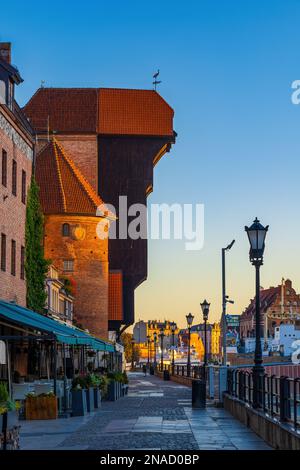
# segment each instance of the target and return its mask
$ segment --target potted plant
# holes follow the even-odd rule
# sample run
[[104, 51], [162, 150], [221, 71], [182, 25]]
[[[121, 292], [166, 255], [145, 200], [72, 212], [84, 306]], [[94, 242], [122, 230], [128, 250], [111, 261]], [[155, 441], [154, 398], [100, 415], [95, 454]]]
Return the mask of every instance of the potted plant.
[[14, 401], [9, 398], [9, 394], [5, 383], [0, 383], [0, 434], [2, 431], [2, 436], [3, 438], [0, 443], [0, 448], [7, 449], [19, 449], [19, 418], [18, 413], [20, 406], [19, 402]]
[[86, 393], [87, 411], [89, 412], [94, 411], [94, 388], [92, 374], [88, 374], [85, 378], [86, 388]]
[[100, 389], [101, 381], [100, 377], [95, 374], [91, 374], [90, 376], [91, 384], [93, 388], [94, 394], [94, 408], [98, 409], [101, 405], [101, 391]]
[[123, 385], [124, 395], [127, 395], [128, 393], [128, 389], [129, 387], [128, 382], [129, 384], [128, 377], [126, 371], [124, 371], [122, 375], [123, 375]]
[[99, 377], [100, 382], [100, 386], [101, 396], [103, 399], [107, 399], [108, 397], [108, 390], [109, 380], [106, 375], [103, 375]]
[[71, 392], [72, 400], [72, 416], [83, 416], [85, 415], [87, 411], [86, 392], [86, 384], [84, 378], [80, 376], [73, 379]]

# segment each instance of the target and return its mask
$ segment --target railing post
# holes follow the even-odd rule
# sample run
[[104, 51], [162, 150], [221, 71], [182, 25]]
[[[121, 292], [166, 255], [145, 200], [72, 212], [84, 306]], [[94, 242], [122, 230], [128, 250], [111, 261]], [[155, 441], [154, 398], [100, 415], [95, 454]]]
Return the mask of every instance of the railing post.
[[209, 398], [213, 399], [215, 397], [214, 386], [214, 370], [213, 366], [208, 366], [208, 374], [209, 394]]
[[280, 376], [280, 420], [283, 421], [287, 421], [290, 417], [290, 412], [289, 391], [289, 384], [288, 379], [286, 376], [282, 376], [281, 378]]

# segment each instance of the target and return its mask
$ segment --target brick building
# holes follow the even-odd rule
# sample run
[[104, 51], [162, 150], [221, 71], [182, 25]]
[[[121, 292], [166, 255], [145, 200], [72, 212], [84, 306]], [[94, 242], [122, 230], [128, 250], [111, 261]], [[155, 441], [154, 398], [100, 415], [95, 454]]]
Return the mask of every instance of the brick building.
[[109, 212], [104, 217], [96, 216], [97, 208], [104, 203], [83, 176], [60, 143], [53, 139], [37, 154], [35, 170], [36, 180], [40, 187], [40, 199], [45, 218], [44, 225], [44, 247], [45, 257], [53, 263], [59, 271], [60, 275], [69, 279], [76, 288], [74, 303], [74, 318], [75, 322], [95, 335], [107, 338], [108, 310], [108, 242], [107, 238], [102, 239], [97, 236], [97, 227], [100, 222], [109, 225]]
[[[147, 197], [153, 187], [153, 168], [162, 156], [169, 151], [176, 134], [173, 129], [173, 110], [155, 90], [145, 90], [76, 88], [72, 89], [58, 88], [39, 88], [24, 108], [25, 112], [38, 135], [39, 146], [43, 146], [49, 135], [55, 132], [56, 137], [95, 192], [100, 195], [106, 203], [111, 204], [116, 208], [118, 217], [119, 196], [127, 196], [127, 206], [137, 203], [146, 205]], [[119, 331], [134, 323], [134, 291], [147, 277], [147, 239], [134, 239], [127, 238], [109, 239], [108, 260], [111, 273], [110, 280], [113, 284], [110, 291], [109, 329]], [[117, 304], [112, 297], [113, 292], [118, 298]], [[97, 297], [99, 293], [94, 291], [91, 295]]]
[[26, 196], [31, 177], [34, 145], [33, 140], [33, 131], [14, 98], [15, 85], [19, 85], [23, 81], [17, 69], [11, 65], [11, 43], [0, 43], [0, 170], [0, 241], [1, 247], [0, 258], [0, 299], [15, 302], [22, 306], [26, 306], [26, 288], [24, 267], [25, 251], [25, 228], [26, 206]]
[[[292, 286], [292, 281], [288, 279], [286, 280], [282, 279], [282, 283], [276, 287], [271, 287], [267, 289], [262, 289], [260, 293], [261, 299], [261, 337], [263, 337], [266, 343], [268, 338], [274, 338], [275, 327], [281, 324], [295, 324], [296, 321], [300, 319], [300, 296]], [[240, 332], [241, 340], [248, 338], [255, 337], [255, 299], [252, 299], [249, 305], [242, 314], [240, 318]]]

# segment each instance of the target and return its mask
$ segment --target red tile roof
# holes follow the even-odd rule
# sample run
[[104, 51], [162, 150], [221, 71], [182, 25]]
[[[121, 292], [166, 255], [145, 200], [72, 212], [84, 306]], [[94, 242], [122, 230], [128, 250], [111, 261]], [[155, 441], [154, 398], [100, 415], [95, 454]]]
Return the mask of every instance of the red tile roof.
[[40, 199], [43, 211], [46, 214], [71, 213], [96, 215], [97, 208], [104, 203], [103, 202], [75, 165], [71, 158], [67, 154], [59, 142], [54, 139], [37, 155], [36, 162], [36, 179], [40, 189]]
[[95, 88], [39, 88], [23, 109], [36, 131], [40, 133], [47, 133], [48, 123], [50, 131], [55, 131], [59, 133], [91, 133], [121, 135], [173, 136], [173, 110], [156, 91], [150, 90]]
[[[278, 287], [273, 287], [266, 289], [262, 289], [260, 292], [260, 297], [261, 313], [266, 312], [270, 307], [273, 303], [278, 295], [280, 295], [281, 286], [276, 286]], [[255, 299], [256, 298], [252, 299], [249, 305], [242, 314], [241, 317], [255, 316]]]
[[98, 129], [100, 134], [143, 135], [161, 135], [165, 136], [169, 135], [173, 135], [173, 119], [174, 113], [172, 109], [157, 92], [150, 90], [114, 89], [104, 88], [99, 90], [99, 108]]
[[48, 128], [48, 122], [50, 131], [65, 132], [97, 132], [98, 94], [97, 89], [57, 88], [39, 88], [23, 109], [29, 119], [31, 124], [37, 132], [46, 133]]

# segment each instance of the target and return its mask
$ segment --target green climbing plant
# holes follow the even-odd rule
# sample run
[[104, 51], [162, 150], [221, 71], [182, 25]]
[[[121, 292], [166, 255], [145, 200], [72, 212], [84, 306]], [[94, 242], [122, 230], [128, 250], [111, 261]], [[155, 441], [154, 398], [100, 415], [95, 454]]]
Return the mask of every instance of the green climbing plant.
[[39, 188], [33, 175], [28, 192], [26, 212], [25, 241], [25, 266], [27, 293], [27, 307], [39, 313], [43, 313], [45, 306], [47, 296], [45, 286], [46, 276], [50, 262], [44, 258], [43, 241], [43, 225], [44, 221], [39, 199]]

